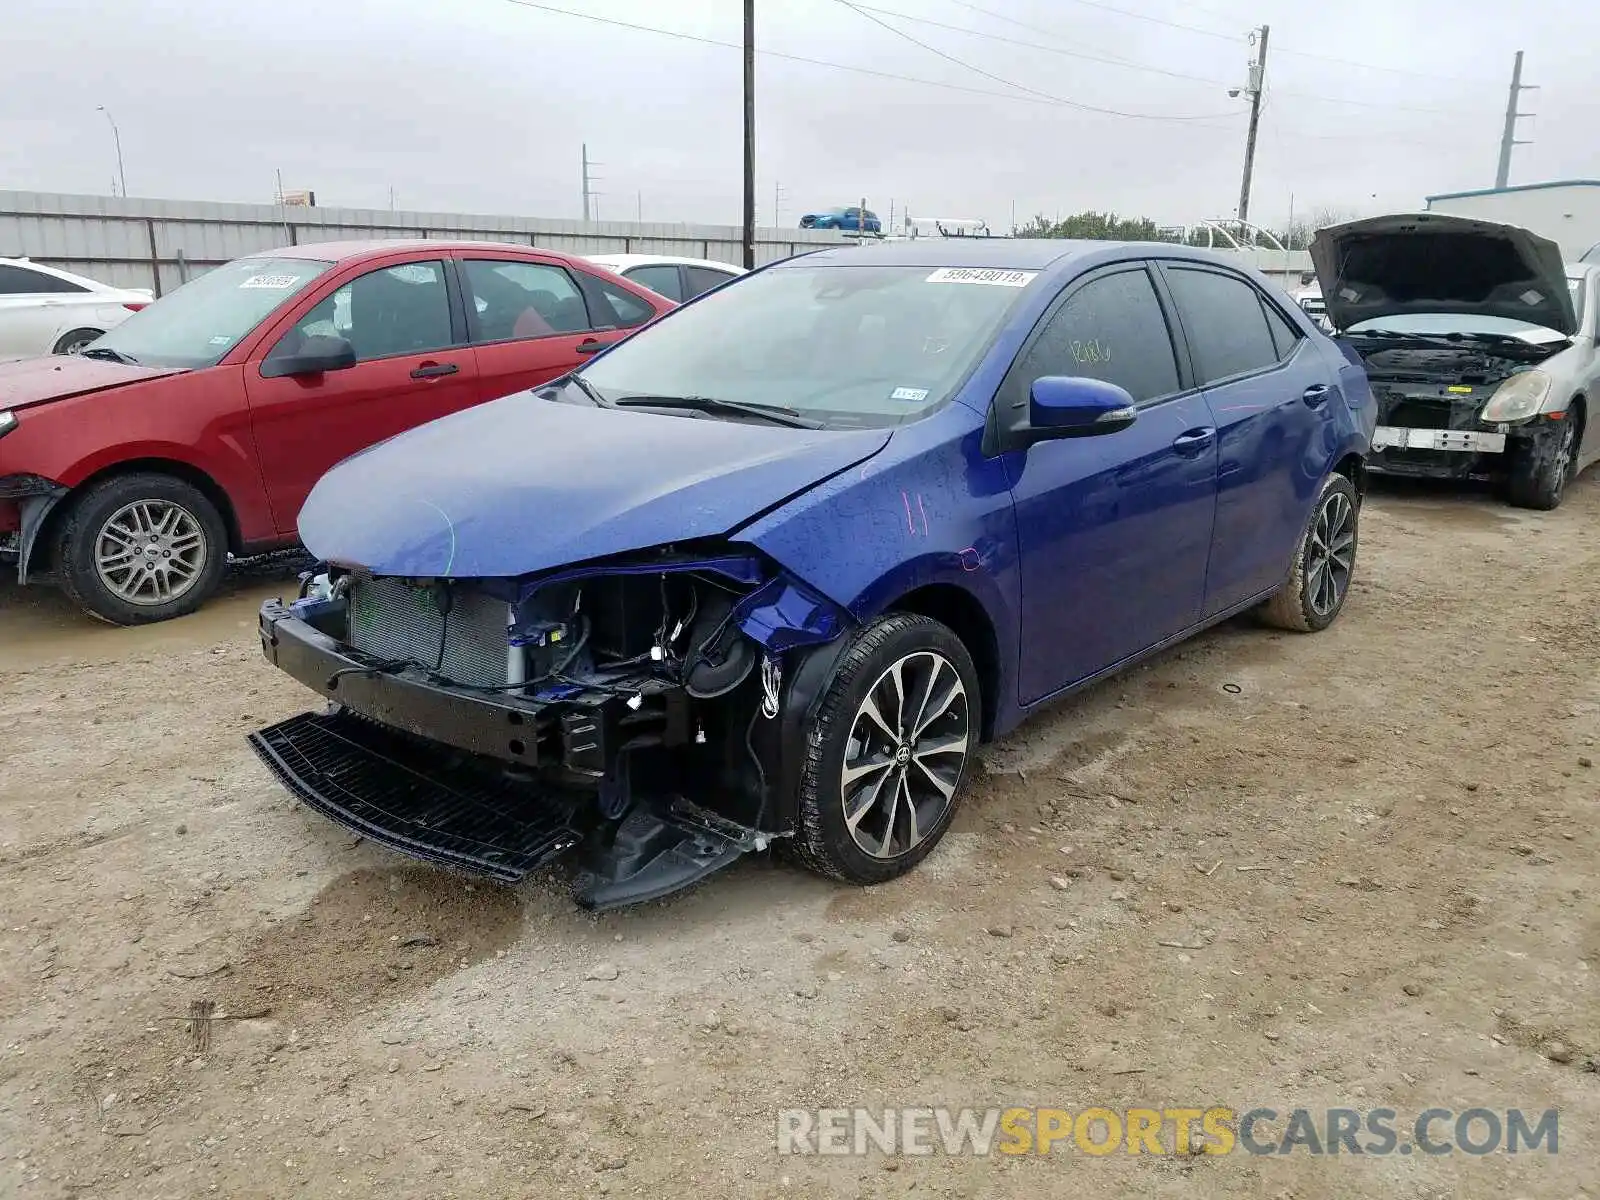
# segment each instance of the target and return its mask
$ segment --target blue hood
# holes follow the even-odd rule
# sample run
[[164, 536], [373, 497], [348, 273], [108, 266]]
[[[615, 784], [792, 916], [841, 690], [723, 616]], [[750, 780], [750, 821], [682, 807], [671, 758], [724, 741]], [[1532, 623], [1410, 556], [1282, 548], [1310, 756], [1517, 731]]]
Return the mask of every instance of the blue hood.
[[299, 529], [303, 542], [320, 559], [385, 574], [419, 577], [515, 577], [570, 563], [696, 538], [721, 535], [769, 507], [879, 452], [890, 438], [889, 430], [823, 431], [567, 405], [521, 393], [458, 413], [400, 435], [342, 462], [319, 481], [300, 512]]

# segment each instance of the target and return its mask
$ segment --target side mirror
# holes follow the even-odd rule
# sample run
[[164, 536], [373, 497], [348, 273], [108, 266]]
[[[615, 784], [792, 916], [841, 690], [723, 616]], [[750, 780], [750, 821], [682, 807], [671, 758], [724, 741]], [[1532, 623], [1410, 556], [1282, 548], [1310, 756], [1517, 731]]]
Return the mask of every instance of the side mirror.
[[353, 346], [346, 338], [335, 336], [311, 336], [303, 339], [294, 353], [270, 355], [263, 363], [261, 369], [262, 376], [268, 378], [306, 376], [352, 368], [358, 364]]
[[1125, 429], [1134, 423], [1138, 414], [1134, 400], [1126, 390], [1114, 384], [1086, 377], [1046, 376], [1035, 380], [1030, 389], [1029, 421], [1031, 440], [1102, 435]]

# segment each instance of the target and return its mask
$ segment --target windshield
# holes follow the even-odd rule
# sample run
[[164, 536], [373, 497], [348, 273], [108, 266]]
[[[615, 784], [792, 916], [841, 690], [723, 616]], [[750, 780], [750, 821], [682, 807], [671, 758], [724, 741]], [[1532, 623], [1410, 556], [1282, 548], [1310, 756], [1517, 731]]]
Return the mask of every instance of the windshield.
[[1034, 272], [900, 266], [798, 265], [763, 271], [734, 281], [645, 329], [582, 370], [582, 378], [612, 402], [632, 396], [694, 397], [786, 408], [830, 428], [888, 427], [916, 420], [947, 401], [985, 349]]
[[331, 267], [331, 263], [301, 259], [250, 258], [232, 261], [193, 280], [135, 314], [89, 346], [89, 352], [107, 351], [140, 364], [165, 367], [195, 368], [213, 366], [268, 315]]
[[1389, 332], [1418, 334], [1435, 336], [1480, 334], [1517, 337], [1534, 344], [1565, 339], [1558, 332], [1539, 325], [1491, 315], [1465, 314], [1428, 314], [1402, 314], [1371, 319], [1353, 324], [1346, 332], [1357, 334], [1364, 332]]

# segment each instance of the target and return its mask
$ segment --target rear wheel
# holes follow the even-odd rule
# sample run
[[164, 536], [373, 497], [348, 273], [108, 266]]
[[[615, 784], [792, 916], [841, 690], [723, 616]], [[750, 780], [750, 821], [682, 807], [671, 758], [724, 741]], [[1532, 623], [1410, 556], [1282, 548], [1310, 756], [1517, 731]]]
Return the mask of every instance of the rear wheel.
[[104, 334], [102, 330], [87, 328], [82, 328], [68, 332], [58, 339], [51, 353], [58, 354], [77, 354]]
[[1296, 549], [1290, 576], [1284, 587], [1257, 610], [1263, 622], [1275, 627], [1302, 632], [1319, 631], [1331, 626], [1343, 607], [1352, 577], [1358, 542], [1359, 498], [1351, 481], [1341, 474], [1332, 474], [1325, 480], [1308, 524]]
[[801, 781], [799, 827], [792, 849], [811, 870], [859, 885], [882, 882], [909, 871], [927, 855], [947, 831], [955, 813], [971, 755], [977, 744], [981, 705], [975, 668], [966, 648], [949, 628], [927, 617], [895, 613], [860, 631], [842, 658], [810, 734], [807, 760]]
[[1567, 484], [1573, 475], [1581, 426], [1581, 410], [1575, 405], [1568, 410], [1566, 419], [1559, 422], [1553, 436], [1525, 440], [1514, 450], [1505, 485], [1506, 500], [1514, 506], [1538, 510], [1553, 510], [1562, 502]]
[[89, 613], [114, 624], [129, 625], [157, 622], [192, 612], [215, 590], [226, 564], [227, 530], [214, 504], [194, 485], [166, 474], [142, 473], [113, 477], [92, 486], [73, 502], [60, 528], [56, 552], [60, 582], [66, 593]]

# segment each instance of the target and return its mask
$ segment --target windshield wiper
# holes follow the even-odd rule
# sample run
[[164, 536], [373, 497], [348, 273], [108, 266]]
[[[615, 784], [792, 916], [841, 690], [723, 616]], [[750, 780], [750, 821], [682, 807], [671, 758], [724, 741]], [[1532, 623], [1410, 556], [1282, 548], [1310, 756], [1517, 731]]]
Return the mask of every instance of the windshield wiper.
[[599, 407], [613, 407], [612, 403], [608, 400], [587, 380], [576, 374], [567, 376], [565, 382], [576, 386]]
[[678, 408], [704, 412], [750, 416], [777, 424], [797, 428], [822, 429], [822, 423], [802, 415], [796, 410], [780, 406], [741, 402], [702, 396], [632, 395], [617, 399], [613, 402], [616, 407], [634, 406], [670, 409]]
[[126, 365], [138, 365], [138, 359], [107, 346], [92, 346], [80, 352], [83, 357], [106, 360]]

